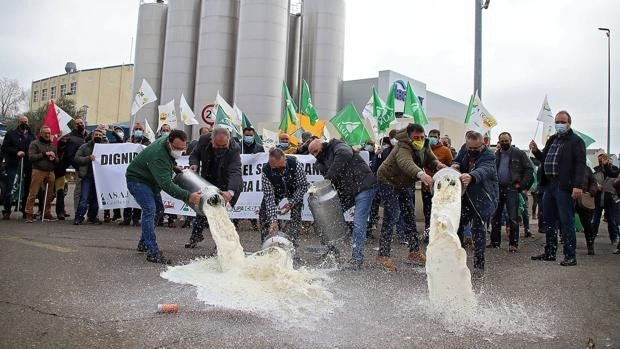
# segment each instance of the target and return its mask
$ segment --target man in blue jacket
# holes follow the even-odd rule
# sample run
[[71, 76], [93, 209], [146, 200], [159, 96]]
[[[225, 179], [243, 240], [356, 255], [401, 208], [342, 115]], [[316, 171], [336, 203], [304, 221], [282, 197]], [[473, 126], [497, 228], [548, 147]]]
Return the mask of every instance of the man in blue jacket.
[[497, 174], [494, 153], [484, 144], [482, 133], [471, 131], [466, 134], [466, 144], [461, 149], [453, 163], [453, 167], [462, 171], [461, 180], [462, 184], [465, 188], [465, 193], [462, 198], [461, 211], [461, 221], [457, 232], [462, 244], [464, 226], [471, 222], [472, 228], [472, 235], [474, 242], [474, 269], [471, 277], [479, 279], [483, 277], [485, 264], [486, 228], [491, 216], [497, 207], [499, 194]]

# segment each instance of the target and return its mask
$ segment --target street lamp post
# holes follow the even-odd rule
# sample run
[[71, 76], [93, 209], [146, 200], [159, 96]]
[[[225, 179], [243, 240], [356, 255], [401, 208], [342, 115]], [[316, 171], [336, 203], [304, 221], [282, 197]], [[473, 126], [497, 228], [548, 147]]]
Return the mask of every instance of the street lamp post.
[[608, 104], [607, 127], [607, 154], [610, 154], [610, 134], [611, 130], [610, 123], [611, 119], [610, 108], [611, 103], [610, 102], [611, 95], [610, 92], [610, 87], [611, 81], [610, 76], [610, 29], [606, 28], [597, 28], [600, 30], [605, 32], [608, 39]]
[[482, 0], [474, 0], [475, 4], [475, 46], [474, 69], [474, 94], [478, 92], [479, 97], [482, 98], [481, 83], [481, 71], [482, 67], [481, 58], [482, 32], [482, 10], [488, 8], [490, 0], [484, 0], [484, 5]]

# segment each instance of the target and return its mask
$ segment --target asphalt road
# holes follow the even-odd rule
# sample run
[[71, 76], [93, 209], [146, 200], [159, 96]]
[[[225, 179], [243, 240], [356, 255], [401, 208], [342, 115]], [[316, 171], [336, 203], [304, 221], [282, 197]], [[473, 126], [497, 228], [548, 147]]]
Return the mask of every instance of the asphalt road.
[[[376, 241], [366, 248], [366, 268], [361, 271], [333, 271], [331, 289], [342, 303], [332, 316], [310, 326], [298, 327], [282, 323], [266, 314], [255, 314], [215, 307], [197, 300], [194, 286], [170, 283], [158, 275], [165, 267], [144, 261], [145, 256], [135, 251], [140, 228], [118, 226], [114, 224], [73, 226], [71, 221], [27, 224], [13, 220], [0, 222], [0, 348], [36, 347], [177, 348], [187, 347], [248, 348], [375, 348], [585, 348], [590, 338], [600, 348], [620, 348], [620, 255], [613, 255], [604, 230], [596, 244], [597, 256], [587, 256], [582, 233], [578, 239], [578, 267], [562, 267], [553, 262], [533, 262], [528, 257], [541, 251], [544, 237], [538, 233], [534, 238], [522, 239], [520, 252], [510, 255], [506, 248], [487, 251], [487, 269], [485, 279], [475, 285], [479, 298], [479, 312], [475, 318], [458, 322], [453, 314], [436, 315], [428, 308], [425, 270], [404, 265], [405, 246], [395, 245], [393, 255], [401, 267], [397, 273], [386, 272], [373, 265]], [[211, 239], [192, 251], [182, 247], [189, 235], [189, 229], [157, 228], [158, 240], [161, 248], [179, 264], [211, 252], [214, 245]], [[247, 250], [256, 251], [259, 245], [258, 233], [248, 231], [248, 224], [240, 234], [242, 243]], [[177, 314], [160, 314], [156, 312], [158, 303], [178, 303], [181, 307]], [[301, 256], [309, 263], [317, 263], [316, 258]], [[315, 240], [313, 236], [305, 235], [304, 239]]]

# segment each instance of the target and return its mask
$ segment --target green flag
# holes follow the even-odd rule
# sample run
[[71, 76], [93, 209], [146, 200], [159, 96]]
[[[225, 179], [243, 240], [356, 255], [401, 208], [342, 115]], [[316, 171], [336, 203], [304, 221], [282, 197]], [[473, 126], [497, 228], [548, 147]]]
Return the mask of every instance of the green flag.
[[281, 118], [279, 129], [284, 132], [288, 132], [289, 121], [293, 125], [297, 125], [297, 120], [296, 113], [297, 107], [290, 94], [287, 86], [285, 81], [283, 81], [283, 92], [285, 100], [285, 106]]
[[464, 122], [465, 125], [469, 124], [473, 108], [475, 97], [473, 94], [470, 99], [467, 111]]
[[254, 129], [254, 139], [257, 144], [261, 145], [263, 144], [262, 140], [254, 128], [252, 123], [245, 113], [241, 111], [242, 119], [242, 127], [243, 129], [247, 128], [251, 128]]
[[379, 132], [383, 132], [390, 126], [391, 122], [395, 120], [394, 106], [395, 92], [395, 86], [393, 85], [390, 91], [387, 104], [381, 100], [375, 88], [373, 86], [373, 114], [377, 119]]
[[404, 112], [403, 114], [413, 118], [415, 123], [423, 126], [429, 123], [418, 97], [415, 94], [409, 82], [407, 82], [406, 92], [404, 106]]
[[236, 139], [241, 139], [241, 133], [237, 125], [234, 124], [228, 117], [220, 105], [217, 106], [217, 107], [215, 124], [226, 128], [230, 131], [231, 137], [238, 138]]
[[595, 140], [589, 136], [574, 129], [573, 128], [573, 132], [579, 136], [584, 142], [585, 143], [585, 147], [588, 148], [591, 144], [595, 143]]
[[352, 103], [351, 102], [329, 121], [336, 129], [348, 145], [352, 146], [364, 144], [366, 141], [370, 140], [370, 136], [364, 125], [360, 116]]
[[300, 113], [308, 116], [310, 121], [310, 125], [315, 125], [316, 121], [318, 121], [318, 115], [312, 103], [311, 98], [310, 91], [307, 83], [304, 79], [302, 82], [301, 100], [300, 103]]

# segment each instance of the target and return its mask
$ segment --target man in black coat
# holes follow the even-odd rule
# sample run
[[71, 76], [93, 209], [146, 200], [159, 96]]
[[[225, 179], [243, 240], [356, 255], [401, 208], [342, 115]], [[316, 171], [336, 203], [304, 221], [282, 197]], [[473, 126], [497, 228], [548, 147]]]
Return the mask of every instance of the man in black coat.
[[616, 215], [618, 198], [613, 187], [614, 181], [618, 178], [620, 170], [617, 166], [613, 165], [611, 158], [608, 154], [600, 154], [598, 157], [598, 166], [594, 167], [594, 177], [598, 183], [597, 188], [597, 192], [595, 198], [595, 207], [593, 219], [593, 227], [594, 235], [597, 235], [602, 215], [604, 210], [608, 226], [609, 237], [612, 245], [617, 245], [619, 234], [618, 223]]
[[338, 192], [342, 207], [345, 211], [355, 205], [352, 247], [352, 258], [348, 266], [353, 269], [360, 269], [363, 264], [365, 242], [367, 225], [374, 197], [378, 188], [377, 179], [366, 162], [345, 143], [334, 138], [328, 142], [323, 142], [318, 139], [311, 142], [308, 148], [311, 155], [316, 156], [316, 166], [325, 179], [330, 180]]
[[567, 111], [559, 111], [555, 117], [555, 128], [557, 132], [548, 139], [543, 150], [540, 150], [533, 139], [529, 145], [533, 155], [540, 161], [541, 180], [540, 185], [544, 186], [543, 205], [543, 211], [546, 235], [545, 253], [532, 257], [533, 260], [556, 261], [557, 239], [556, 226], [561, 229], [564, 239], [564, 260], [560, 264], [564, 266], [573, 266], [577, 264], [575, 252], [576, 244], [575, 221], [575, 201], [581, 197], [584, 186], [584, 174], [586, 170], [586, 154], [584, 141], [571, 130], [571, 117]]
[[[243, 189], [243, 183], [241, 169], [240, 148], [237, 142], [231, 139], [229, 131], [225, 128], [221, 127], [216, 127], [212, 133], [201, 136], [197, 144], [189, 158], [190, 169], [196, 172], [200, 169], [200, 175], [213, 185], [219, 188], [220, 193], [226, 202], [234, 206], [240, 195]], [[203, 230], [208, 224], [206, 217], [201, 214], [201, 212], [197, 212], [197, 215], [193, 225], [192, 234], [186, 248], [192, 248], [196, 247], [197, 243], [204, 239]]]
[[252, 127], [248, 127], [243, 129], [242, 152], [244, 154], [253, 154], [265, 152], [264, 147], [256, 142], [255, 131]]
[[24, 176], [24, 184], [21, 191], [20, 205], [19, 210], [23, 209], [27, 192], [30, 186], [32, 167], [27, 155], [30, 144], [35, 138], [29, 126], [27, 116], [20, 116], [18, 119], [18, 125], [15, 129], [8, 132], [5, 136], [1, 150], [5, 158], [6, 163], [7, 185], [7, 189], [3, 198], [4, 205], [3, 216], [3, 220], [9, 220], [11, 213], [11, 194], [13, 185], [15, 178], [20, 172], [20, 164], [23, 160], [23, 165], [22, 172]]

